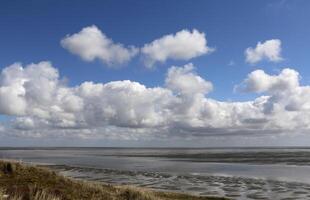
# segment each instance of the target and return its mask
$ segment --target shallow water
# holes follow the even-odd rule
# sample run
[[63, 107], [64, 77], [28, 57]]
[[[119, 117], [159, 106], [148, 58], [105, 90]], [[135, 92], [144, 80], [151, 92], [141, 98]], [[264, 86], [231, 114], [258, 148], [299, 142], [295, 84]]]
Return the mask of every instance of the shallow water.
[[256, 149], [252, 148], [234, 149], [151, 149], [97, 148], [54, 148], [44, 149], [40, 148], [34, 149], [0, 149], [0, 157], [15, 159], [20, 159], [27, 162], [32, 162], [53, 165], [52, 167], [65, 175], [78, 178], [120, 184], [132, 184], [161, 190], [180, 191], [194, 194], [205, 195], [224, 196], [242, 200], [247, 199], [310, 199], [310, 149], [304, 148], [295, 149], [291, 148], [266, 149], [260, 148]]

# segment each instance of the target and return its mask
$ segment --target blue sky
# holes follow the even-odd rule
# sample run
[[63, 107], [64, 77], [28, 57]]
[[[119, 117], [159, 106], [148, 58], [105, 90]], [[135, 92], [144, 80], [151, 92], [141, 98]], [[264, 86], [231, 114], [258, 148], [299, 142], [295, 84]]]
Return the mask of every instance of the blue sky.
[[[195, 28], [206, 33], [209, 45], [216, 48], [216, 53], [196, 58], [190, 61], [198, 68], [199, 74], [214, 83], [215, 89], [210, 96], [223, 100], [229, 99], [238, 100], [248, 99], [245, 95], [239, 95], [232, 92], [233, 85], [238, 83], [250, 72], [257, 68], [261, 68], [269, 72], [289, 66], [293, 67], [301, 73], [305, 83], [309, 83], [310, 79], [309, 60], [307, 54], [310, 50], [310, 26], [308, 9], [310, 5], [309, 1], [198, 1], [194, 3], [190, 1], [100, 1], [33, 1], [2, 1], [0, 9], [1, 36], [0, 40], [1, 68], [16, 62], [28, 63], [49, 60], [59, 69], [61, 74], [67, 77], [72, 85], [88, 80], [99, 82], [127, 79], [138, 81], [150, 86], [162, 85], [167, 68], [172, 65], [181, 65], [188, 62], [168, 62], [151, 71], [145, 69], [137, 57], [125, 67], [119, 70], [107, 69], [101, 62], [86, 63], [77, 57], [71, 55], [60, 46], [59, 42], [65, 35], [77, 32], [84, 27], [94, 24], [115, 41], [128, 45], [140, 46], [164, 35], [177, 32], [183, 29], [191, 29]], [[244, 50], [250, 46], [255, 46], [257, 42], [277, 38], [282, 40], [283, 56], [286, 61], [279, 63], [262, 63], [252, 66], [244, 62]], [[231, 61], [235, 61], [234, 67], [227, 64]]]
[[[60, 77], [68, 80], [68, 86], [73, 87], [81, 84], [86, 81], [92, 81], [96, 83], [107, 83], [111, 81], [126, 80], [136, 81], [148, 87], [164, 87], [168, 69], [172, 66], [183, 66], [191, 62], [195, 67], [195, 73], [212, 83], [214, 88], [207, 97], [221, 101], [243, 101], [252, 100], [262, 94], [253, 92], [247, 93], [233, 91], [234, 86], [241, 83], [249, 73], [261, 68], [267, 74], [278, 74], [283, 69], [288, 67], [298, 71], [301, 77], [301, 85], [310, 85], [309, 55], [310, 49], [310, 1], [305, 0], [293, 1], [278, 0], [268, 1], [227, 0], [207, 1], [179, 1], [175, 0], [163, 1], [106, 1], [60, 1], [42, 0], [21, 1], [12, 0], [0, 2], [0, 66], [2, 70], [16, 62], [21, 62], [25, 65], [42, 61], [50, 61], [55, 68], [59, 70]], [[177, 60], [169, 59], [164, 63], [156, 63], [153, 69], [146, 68], [141, 56], [136, 56], [127, 63], [116, 69], [112, 68], [98, 60], [91, 62], [86, 62], [63, 47], [60, 42], [65, 36], [80, 32], [83, 28], [94, 25], [115, 42], [126, 46], [133, 45], [139, 48], [165, 35], [174, 34], [185, 29], [191, 30], [196, 29], [205, 35], [208, 47], [215, 48], [214, 52], [185, 60]], [[281, 41], [281, 56], [283, 60], [279, 62], [271, 62], [265, 59], [252, 65], [246, 62], [245, 50], [250, 47], [255, 48], [258, 42], [262, 42], [276, 38]], [[2, 119], [15, 119], [16, 115], [12, 115], [2, 112]]]

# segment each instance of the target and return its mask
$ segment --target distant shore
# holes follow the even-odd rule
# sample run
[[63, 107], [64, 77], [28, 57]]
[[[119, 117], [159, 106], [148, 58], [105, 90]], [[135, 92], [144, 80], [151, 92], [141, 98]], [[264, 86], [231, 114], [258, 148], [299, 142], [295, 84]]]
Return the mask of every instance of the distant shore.
[[39, 200], [80, 200], [84, 199], [91, 200], [165, 200], [224, 200], [227, 198], [213, 197], [201, 197], [178, 193], [154, 191], [153, 190], [130, 186], [116, 186], [108, 184], [97, 183], [93, 182], [76, 180], [62, 176], [51, 170], [41, 167], [9, 160], [0, 160], [0, 200], [22, 200], [26, 199]]

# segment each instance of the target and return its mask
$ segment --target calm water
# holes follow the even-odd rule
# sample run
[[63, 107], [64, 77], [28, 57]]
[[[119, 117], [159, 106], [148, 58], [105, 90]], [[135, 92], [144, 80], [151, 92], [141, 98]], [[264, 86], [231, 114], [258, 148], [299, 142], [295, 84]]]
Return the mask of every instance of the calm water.
[[49, 164], [54, 169], [65, 175], [76, 178], [120, 184], [132, 184], [161, 190], [178, 191], [201, 195], [205, 195], [224, 196], [242, 200], [247, 199], [310, 199], [310, 149], [306, 148], [243, 148], [239, 149], [235, 148], [231, 149], [159, 149], [107, 148], [63, 148], [9, 149], [2, 148], [0, 151], [0, 158], [19, 159], [28, 162], [43, 164]]

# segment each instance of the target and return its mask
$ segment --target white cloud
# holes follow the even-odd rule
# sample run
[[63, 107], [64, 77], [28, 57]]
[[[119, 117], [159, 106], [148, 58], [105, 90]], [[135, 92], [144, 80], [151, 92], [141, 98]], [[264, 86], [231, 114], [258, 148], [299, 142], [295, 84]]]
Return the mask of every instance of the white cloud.
[[263, 42], [264, 43], [258, 42], [255, 48], [250, 47], [245, 50], [246, 62], [253, 64], [254, 64], [263, 60], [267, 60], [273, 62], [278, 62], [284, 59], [281, 56], [281, 41], [278, 39], [273, 39], [269, 40], [265, 40], [267, 41]]
[[3, 69], [0, 76], [0, 113], [10, 115], [13, 121], [0, 130], [0, 134], [25, 137], [49, 137], [53, 136], [58, 137], [100, 137], [127, 140], [146, 138], [159, 138], [176, 137], [180, 138], [245, 134], [249, 136], [268, 133], [291, 132], [307, 132], [310, 128], [310, 86], [300, 86], [298, 72], [292, 69], [284, 69], [277, 75], [270, 75], [261, 70], [257, 70], [251, 73], [237, 88], [242, 91], [247, 92], [263, 93], [263, 95], [251, 101], [243, 102], [232, 102], [218, 101], [207, 96], [212, 90], [212, 83], [195, 73], [195, 67], [191, 64], [180, 67], [171, 67], [168, 71], [165, 82], [165, 87], [157, 87], [149, 88], [139, 83], [127, 80], [104, 83], [85, 82], [70, 88], [62, 81], [56, 68], [49, 62], [41, 62], [24, 66], [17, 63]]
[[180, 31], [173, 35], [173, 34], [166, 35], [148, 44], [145, 44], [141, 51], [145, 59], [145, 63], [148, 67], [152, 67], [157, 61], [162, 63], [169, 59], [178, 60], [187, 60], [209, 53], [215, 50], [207, 46], [207, 41], [204, 33], [198, 31], [195, 29], [191, 31], [185, 30]]
[[178, 93], [189, 95], [201, 93], [202, 94], [206, 94], [211, 91], [212, 91], [213, 87], [212, 83], [205, 80], [193, 72], [194, 68], [193, 64], [188, 64], [181, 68], [179, 67], [171, 67], [168, 71], [167, 77], [166, 80], [166, 86], [173, 91], [177, 92]]
[[[297, 120], [297, 115], [304, 116], [306, 119], [310, 110], [310, 86], [301, 86], [299, 82], [300, 78], [299, 73], [294, 70], [289, 68], [285, 68], [277, 75], [269, 75], [261, 70], [257, 70], [249, 74], [247, 78], [242, 84], [237, 87], [240, 90], [251, 92], [264, 93], [269, 96], [267, 100], [264, 104], [264, 112], [282, 118], [283, 117], [290, 117], [294, 116]], [[288, 126], [293, 125], [287, 121], [287, 119], [280, 120]], [[304, 122], [304, 119], [298, 119]], [[279, 119], [276, 123], [280, 123]], [[293, 122], [294, 120], [290, 121]]]
[[295, 90], [299, 85], [299, 81], [300, 77], [298, 72], [292, 69], [286, 68], [287, 69], [283, 69], [279, 75], [270, 75], [266, 74], [263, 70], [256, 70], [252, 72], [249, 74], [247, 79], [240, 85], [239, 89], [240, 89], [247, 92], [259, 92], [257, 93], [265, 92], [269, 92], [267, 93], [286, 91], [291, 90]]
[[95, 59], [99, 59], [104, 63], [110, 66], [114, 64], [118, 65], [123, 64], [127, 62], [138, 53], [138, 49], [132, 46], [126, 48], [123, 44], [115, 43], [97, 28], [95, 25], [83, 28], [80, 32], [72, 35], [67, 36], [61, 40], [61, 45], [72, 53], [79, 56], [86, 61], [94, 61]]
[[144, 62], [147, 67], [152, 68], [155, 63], [158, 62], [164, 63], [167, 59], [180, 60], [188, 60], [214, 51], [214, 49], [207, 46], [207, 41], [204, 33], [194, 29], [191, 31], [185, 29], [174, 34], [165, 35], [158, 39], [157, 39], [150, 43], [146, 44], [140, 49], [133, 46], [126, 47], [122, 44], [113, 42], [112, 39], [108, 38], [103, 32], [94, 25], [83, 28], [80, 32], [67, 36], [61, 40], [62, 47], [74, 54], [79, 56], [86, 61], [93, 61], [98, 59], [109, 66], [115, 66], [123, 64], [129, 61], [140, 52], [142, 54]]

